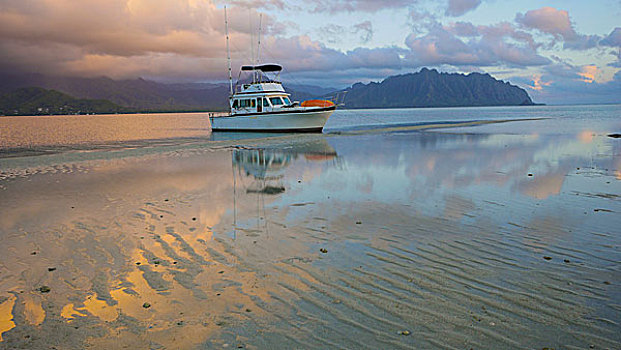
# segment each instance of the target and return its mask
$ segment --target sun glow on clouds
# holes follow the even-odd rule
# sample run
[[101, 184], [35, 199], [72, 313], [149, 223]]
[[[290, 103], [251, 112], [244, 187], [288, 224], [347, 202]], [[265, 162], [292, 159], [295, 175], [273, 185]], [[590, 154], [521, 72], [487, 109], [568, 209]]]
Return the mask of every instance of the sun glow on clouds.
[[533, 90], [540, 91], [542, 90], [544, 86], [550, 86], [552, 82], [545, 82], [541, 80], [542, 75], [540, 74], [534, 74], [532, 78], [532, 85], [525, 85], [529, 88]]
[[[226, 53], [224, 37], [224, 4], [228, 9], [233, 67], [246, 62], [251, 55], [251, 38], [255, 44], [259, 12], [263, 13], [262, 57], [280, 63], [301, 82], [317, 84], [317, 80], [332, 79], [326, 85], [343, 86], [356, 82], [382, 79], [386, 76], [416, 71], [423, 67], [467, 73], [473, 71], [490, 72], [512, 70], [512, 75], [493, 75], [498, 78], [516, 81], [533, 93], [543, 90], [551, 94], [565, 94], [554, 89], [571, 85], [584, 90], [584, 82], [595, 86], [611, 82], [608, 92], [616, 87], [613, 80], [621, 65], [619, 55], [621, 28], [613, 28], [607, 33], [584, 33], [582, 22], [576, 24], [572, 15], [581, 8], [567, 3], [567, 8], [554, 8], [531, 1], [518, 6], [513, 4], [509, 15], [481, 23], [474, 20], [479, 12], [488, 10], [489, 2], [478, 0], [445, 0], [441, 5], [430, 0], [291, 0], [103, 0], [1, 0], [0, 8], [0, 73], [17, 72], [90, 77], [107, 76], [115, 79], [140, 77], [173, 81], [225, 80]], [[326, 35], [326, 28], [336, 28], [339, 35]]]
[[594, 82], [596, 78], [596, 74], [598, 73], [598, 69], [596, 65], [587, 65], [582, 67], [582, 72], [577, 73], [581, 78], [580, 80], [587, 83], [592, 83]]

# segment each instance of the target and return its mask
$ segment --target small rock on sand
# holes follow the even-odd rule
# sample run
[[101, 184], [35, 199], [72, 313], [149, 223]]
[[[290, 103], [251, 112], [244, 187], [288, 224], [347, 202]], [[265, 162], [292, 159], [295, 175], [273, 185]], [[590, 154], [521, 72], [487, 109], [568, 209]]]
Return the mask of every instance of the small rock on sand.
[[49, 293], [51, 290], [49, 286], [44, 285], [38, 288], [39, 293], [40, 292], [43, 293]]
[[146, 302], [143, 304], [143, 308], [150, 308], [151, 306], [151, 304], [147, 302]]

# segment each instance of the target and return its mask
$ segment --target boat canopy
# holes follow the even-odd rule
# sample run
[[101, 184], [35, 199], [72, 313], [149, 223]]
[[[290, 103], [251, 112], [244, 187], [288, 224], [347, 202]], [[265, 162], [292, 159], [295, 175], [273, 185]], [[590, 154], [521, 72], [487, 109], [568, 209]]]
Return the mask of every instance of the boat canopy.
[[243, 71], [252, 71], [273, 72], [278, 72], [282, 71], [282, 66], [281, 66], [277, 64], [263, 64], [259, 65], [255, 65], [257, 66], [249, 65], [245, 65], [241, 67], [242, 72]]

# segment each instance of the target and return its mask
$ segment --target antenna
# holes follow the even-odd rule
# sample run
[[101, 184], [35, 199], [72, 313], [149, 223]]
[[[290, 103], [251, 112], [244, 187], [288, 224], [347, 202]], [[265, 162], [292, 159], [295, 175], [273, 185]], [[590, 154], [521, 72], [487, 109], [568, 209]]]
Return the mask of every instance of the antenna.
[[258, 37], [257, 56], [257, 65], [260, 64], [260, 51], [261, 39], [262, 21], [262, 14], [261, 12], [259, 19], [259, 28]]
[[[254, 52], [254, 37], [252, 21], [252, 14], [250, 9], [248, 9], [249, 22], [250, 34], [251, 54], [250, 61], [251, 65], [253, 63], [255, 59]], [[253, 83], [256, 82], [256, 70], [252, 72]]]
[[225, 5], [224, 9], [225, 21], [226, 43], [227, 54], [228, 68], [229, 79], [230, 91], [230, 96], [234, 95], [233, 94], [232, 72], [231, 65], [230, 51], [229, 44], [229, 35], [228, 24], [227, 9]]

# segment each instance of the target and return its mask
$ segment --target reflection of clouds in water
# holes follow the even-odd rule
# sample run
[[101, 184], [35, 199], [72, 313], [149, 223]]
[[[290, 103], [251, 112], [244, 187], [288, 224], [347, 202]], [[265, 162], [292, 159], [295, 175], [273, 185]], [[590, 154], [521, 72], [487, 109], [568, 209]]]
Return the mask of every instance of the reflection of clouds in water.
[[[533, 268], [529, 255], [551, 249], [558, 252], [576, 235], [568, 230], [582, 227], [581, 219], [564, 219], [576, 211], [561, 191], [565, 185], [571, 190], [588, 179], [570, 170], [596, 153], [594, 164], [619, 164], [619, 156], [598, 152], [609, 147], [594, 138], [595, 152], [585, 153], [570, 145], [581, 141], [560, 136], [519, 137], [498, 135], [445, 135], [434, 133], [318, 137], [314, 152], [261, 149], [263, 163], [242, 157], [234, 161], [230, 150], [178, 155], [120, 164], [69, 177], [32, 177], [32, 181], [14, 180], [3, 194], [14, 204], [8, 215], [22, 219], [2, 221], [9, 233], [0, 248], [0, 267], [9, 266], [0, 296], [0, 330], [13, 343], [29, 332], [44, 334], [80, 330], [70, 343], [103, 348], [161, 346], [169, 348], [190, 348], [224, 339], [227, 329], [239, 330], [254, 322], [263, 336], [281, 340], [288, 334], [301, 341], [346, 339], [343, 335], [361, 332], [380, 340], [391, 336], [375, 325], [418, 325], [422, 317], [433, 335], [440, 323], [462, 328], [473, 324], [464, 301], [488, 306], [513, 324], [536, 321], [551, 325], [578, 319], [586, 312], [572, 294], [554, 295], [565, 275], [555, 270], [546, 271], [558, 280], [547, 279]], [[285, 191], [276, 193], [247, 192], [240, 189], [246, 184], [272, 174], [260, 164], [274, 164]], [[516, 331], [494, 327], [500, 338], [477, 338], [480, 342], [515, 338]], [[589, 224], [605, 233], [610, 222], [591, 215]], [[51, 286], [51, 292], [44, 294], [34, 291], [41, 283]], [[566, 152], [545, 157], [537, 156], [542, 150]], [[570, 254], [585, 256], [578, 245]], [[531, 168], [539, 169], [532, 178], [526, 175]], [[37, 216], [37, 222], [26, 223], [28, 216]], [[365, 317], [361, 329], [353, 321]], [[544, 307], [544, 314], [530, 309]], [[27, 206], [37, 198], [40, 205]], [[333, 147], [325, 152], [326, 140]]]
[[535, 176], [532, 180], [527, 180], [516, 183], [516, 186], [519, 192], [525, 195], [538, 199], [545, 199], [551, 196], [560, 194], [566, 175], [565, 173], [558, 173], [556, 174], [544, 174]]
[[577, 137], [579, 141], [585, 144], [591, 143], [593, 140], [594, 136], [596, 136], [596, 133], [592, 131], [588, 130], [583, 130], [585, 131], [580, 132]]
[[[149, 320], [157, 322], [166, 334], [170, 320], [181, 318], [180, 311], [190, 318], [197, 318], [195, 303], [199, 302], [192, 291], [182, 292], [188, 288], [206, 287], [204, 294], [220, 276], [214, 270], [211, 278], [202, 275], [204, 267], [198, 268], [199, 261], [212, 260], [204, 252], [206, 243], [212, 241], [212, 232], [206, 228], [216, 225], [229, 206], [232, 183], [230, 176], [230, 158], [225, 152], [208, 157], [208, 163], [201, 157], [190, 159], [175, 158], [176, 166], [160, 161], [137, 162], [132, 165], [122, 161], [118, 167], [106, 162], [106, 168], [91, 173], [61, 178], [50, 191], [49, 178], [36, 178], [28, 182], [14, 181], [2, 195], [15, 205], [2, 212], [3, 230], [14, 233], [6, 236], [0, 251], [0, 262], [12, 270], [0, 284], [10, 290], [33, 290], [41, 284], [49, 284], [52, 291], [44, 295], [16, 294], [20, 308], [14, 310], [15, 296], [2, 302], [0, 326], [11, 329], [14, 319], [21, 326], [28, 324], [46, 327], [45, 316], [55, 318], [52, 307], [58, 308], [63, 318], [80, 327], [87, 327], [83, 322], [93, 317], [105, 322], [101, 329], [111, 332], [122, 331], [124, 322], [143, 329]], [[204, 341], [208, 330], [200, 324], [200, 336], [187, 343], [185, 347]], [[252, 304], [252, 300], [230, 291], [229, 297], [247, 305]], [[141, 307], [146, 300], [158, 308], [158, 317], [153, 320], [153, 312]], [[175, 337], [165, 334], [161, 336], [169, 348], [180, 344], [169, 341]], [[169, 232], [165, 223], [168, 219], [180, 226]], [[133, 345], [143, 346], [144, 336], [139, 334], [136, 341]], [[159, 292], [153, 288], [159, 281], [166, 282]], [[178, 341], [183, 338], [184, 331], [178, 330]], [[191, 203], [204, 194], [206, 200]], [[46, 271], [50, 265], [58, 268], [52, 272]], [[84, 216], [104, 219], [85, 220]], [[179, 262], [174, 266], [171, 255]], [[93, 339], [92, 344], [104, 343]], [[38, 220], [26, 220], [32, 216]]]
[[610, 142], [603, 136], [593, 137], [590, 141], [585, 143], [582, 139], [563, 138], [554, 140], [550, 140], [535, 152], [533, 156], [534, 166], [536, 166], [541, 163], [546, 164], [556, 165], [570, 158], [576, 158], [589, 159], [593, 156], [599, 153], [607, 153], [610, 148]]
[[12, 329], [15, 327], [15, 323], [13, 321], [13, 315], [12, 311], [15, 303], [16, 297], [13, 295], [7, 296], [9, 297], [0, 296], [0, 341], [2, 341], [2, 333], [3, 333]]
[[[231, 244], [221, 237], [214, 241], [212, 227], [227, 231], [232, 223], [233, 187], [231, 152], [225, 151], [206, 155], [139, 159], [128, 161], [94, 163], [91, 173], [60, 178], [51, 191], [48, 184], [56, 179], [38, 178], [31, 182], [14, 181], [4, 194], [11, 199], [15, 209], [2, 214], [15, 220], [2, 220], [4, 229], [23, 232], [7, 237], [0, 251], [0, 262], [5, 266], [12, 266], [10, 275], [1, 284], [12, 289], [33, 289], [46, 282], [53, 292], [43, 295], [17, 294], [1, 302], [0, 330], [18, 328], [18, 332], [28, 332], [26, 325], [41, 325], [41, 333], [47, 332], [51, 324], [66, 330], [84, 329], [89, 338], [75, 337], [70, 342], [105, 348], [122, 346], [143, 347], [154, 342], [167, 348], [191, 348], [203, 342], [222, 327], [266, 316], [259, 303], [269, 302], [277, 284], [267, 281], [268, 274], [257, 274], [254, 266], [245, 264], [247, 250], [239, 256], [234, 253]], [[293, 157], [320, 166], [334, 159], [334, 150], [324, 153], [310, 153], [304, 157]], [[247, 199], [256, 195], [242, 193], [242, 200], [237, 203], [240, 211], [250, 213], [256, 202]], [[293, 286], [300, 284], [288, 276], [279, 280]], [[238, 242], [254, 236], [240, 231]], [[319, 176], [322, 168], [308, 167], [309, 172]], [[286, 252], [306, 251], [302, 244]], [[53, 273], [45, 271], [50, 264], [58, 267]], [[31, 223], [24, 219], [33, 215], [40, 219]], [[41, 205], [27, 206], [32, 200], [39, 200]], [[12, 343], [20, 333], [10, 332]], [[258, 252], [260, 257], [276, 247]], [[24, 233], [23, 225], [29, 225], [28, 235]], [[88, 325], [99, 324], [96, 332]], [[259, 247], [255, 239], [251, 252]], [[261, 258], [274, 258], [273, 252]], [[24, 306], [17, 309], [12, 306], [16, 303]], [[65, 323], [57, 324], [59, 316]], [[47, 195], [39, 199], [40, 192]]]

